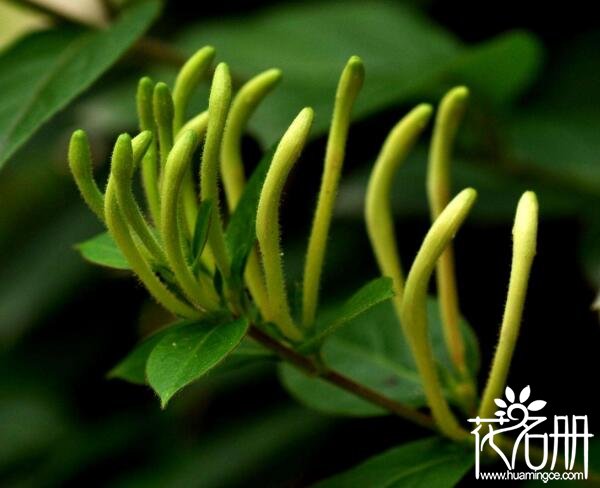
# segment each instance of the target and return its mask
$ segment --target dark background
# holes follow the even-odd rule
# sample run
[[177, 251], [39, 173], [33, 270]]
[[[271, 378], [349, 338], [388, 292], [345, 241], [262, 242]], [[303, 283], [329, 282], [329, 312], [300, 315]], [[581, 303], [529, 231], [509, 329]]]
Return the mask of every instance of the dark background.
[[[262, 364], [199, 383], [180, 395], [164, 413], [150, 389], [104, 378], [106, 372], [149, 330], [166, 319], [134, 279], [85, 264], [70, 246], [100, 229], [83, 208], [64, 167], [67, 133], [78, 121], [78, 108], [94, 97], [97, 87], [131, 73], [126, 60], [45, 128], [11, 162], [0, 179], [0, 189], [8, 202], [0, 210], [3, 222], [0, 260], [3, 301], [0, 316], [4, 328], [0, 359], [0, 486], [302, 486], [343, 470], [393, 445], [430, 434], [394, 417], [348, 420], [323, 417], [295, 404], [278, 384], [273, 366]], [[598, 193], [583, 191], [558, 179], [547, 180], [547, 191], [584, 202], [573, 212], [545, 214], [543, 198], [537, 253], [531, 278], [523, 325], [508, 383], [518, 389], [530, 384], [536, 397], [547, 400], [552, 413], [589, 415], [593, 433], [599, 433], [600, 401], [597, 394], [598, 314], [590, 309], [595, 298], [594, 259], [600, 246], [593, 228], [600, 210]], [[599, 75], [600, 31], [592, 2], [573, 1], [566, 4], [509, 1], [469, 2], [422, 1], [414, 3], [427, 17], [466, 43], [476, 43], [515, 28], [528, 30], [543, 42], [545, 57], [539, 77], [515, 102], [515, 111], [543, 104], [548, 85], [565, 72], [572, 42], [583, 39], [591, 69], [575, 73], [565, 100], [577, 100], [572, 108], [599, 112], [597, 93], [588, 93]], [[460, 232], [455, 245], [462, 310], [479, 337], [482, 360], [479, 383], [483, 385], [494, 349], [506, 293], [511, 253], [510, 218], [470, 220]], [[323, 295], [332, 299], [346, 295], [366, 278], [378, 275], [360, 217], [345, 214], [335, 221], [329, 251], [337, 264], [326, 268]], [[307, 164], [304, 171], [292, 174], [283, 212], [286, 252], [290, 274], [301, 264], [314, 201], [318, 188], [321, 166]], [[168, 40], [187, 25], [207, 19], [250, 15], [272, 2], [222, 2], [212, 5], [171, 0], [151, 34]], [[351, 131], [345, 175], [358, 174], [372, 162], [385, 132], [411, 106], [402, 104], [358, 122]], [[428, 226], [426, 214], [414, 212], [397, 219], [403, 263], [410, 263]], [[326, 138], [317, 137], [302, 157], [321, 162]], [[259, 157], [259, 144], [249, 136], [245, 146], [250, 167]], [[479, 146], [468, 140], [459, 142], [459, 151], [467, 156]], [[98, 147], [102, 146], [116, 134], [104, 133]], [[495, 162], [491, 152], [484, 152], [488, 165]], [[22, 167], [14, 164], [17, 159], [32, 161]], [[59, 277], [44, 289], [47, 276]], [[36, 148], [46, 148], [43, 163]]]

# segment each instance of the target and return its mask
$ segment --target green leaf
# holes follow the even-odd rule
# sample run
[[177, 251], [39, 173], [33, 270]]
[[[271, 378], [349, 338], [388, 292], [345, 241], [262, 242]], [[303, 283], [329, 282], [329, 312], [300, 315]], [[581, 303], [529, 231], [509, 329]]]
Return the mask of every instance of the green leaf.
[[509, 154], [513, 169], [517, 165], [519, 172], [533, 175], [537, 180], [546, 179], [552, 183], [554, 193], [565, 193], [556, 190], [558, 185], [570, 190], [570, 197], [574, 199], [585, 193], [598, 197], [600, 193], [600, 166], [599, 162], [600, 146], [598, 135], [600, 128], [600, 117], [597, 109], [600, 99], [597, 88], [600, 81], [600, 61], [595, 54], [600, 36], [597, 32], [590, 32], [561, 45], [549, 66], [537, 97], [507, 122], [512, 147]]
[[317, 347], [328, 337], [334, 333], [347, 323], [359, 315], [376, 305], [394, 296], [393, 281], [387, 277], [381, 277], [371, 281], [362, 287], [344, 303], [328, 314], [328, 318], [324, 324], [317, 323], [317, 333], [311, 338], [300, 346], [300, 349], [304, 351], [312, 350]]
[[544, 107], [535, 111], [530, 110], [519, 115], [511, 121], [510, 134], [518, 166], [538, 174], [545, 175], [560, 183], [566, 183], [572, 187], [578, 188], [596, 196], [600, 196], [600, 167], [598, 155], [600, 151], [600, 116], [596, 113], [587, 113], [577, 110], [556, 111], [551, 107]]
[[[414, 407], [426, 406], [426, 400], [416, 367], [391, 303], [384, 301], [356, 318], [329, 338], [321, 350], [323, 360], [327, 366], [367, 386], [392, 399]], [[323, 380], [309, 376], [287, 364], [280, 364], [280, 379], [292, 396], [309, 407], [331, 414], [354, 416], [368, 416], [383, 415], [387, 412]], [[430, 299], [428, 305], [430, 340], [443, 387], [451, 402], [457, 403], [452, 396], [450, 387], [456, 380], [444, 340], [437, 301]], [[468, 326], [462, 323], [467, 353], [467, 363], [470, 371], [474, 376], [480, 366], [476, 339]]]
[[269, 167], [275, 150], [274, 146], [265, 153], [246, 185], [243, 193], [230, 219], [226, 232], [226, 244], [231, 257], [231, 273], [233, 279], [241, 279], [248, 256], [254, 245], [256, 240], [256, 214], [261, 191]]
[[45, 122], [91, 85], [95, 80], [120, 58], [127, 49], [144, 33], [158, 13], [160, 4], [157, 0], [146, 0], [134, 4], [123, 12], [122, 16], [107, 29], [91, 31], [83, 28], [62, 28], [33, 34], [21, 40], [0, 57], [0, 92], [2, 96], [0, 103], [0, 167]]
[[76, 245], [76, 249], [80, 252], [84, 259], [95, 264], [111, 268], [129, 271], [130, 267], [126, 259], [108, 232], [103, 232], [83, 242]]
[[192, 240], [192, 245], [191, 254], [193, 262], [192, 263], [192, 270], [197, 271], [200, 265], [202, 252], [205, 246], [208, 236], [208, 231], [211, 219], [213, 207], [212, 201], [206, 200], [200, 204], [194, 230], [194, 234]]
[[[168, 325], [144, 339], [123, 359], [108, 372], [107, 377], [121, 379], [136, 384], [148, 384], [146, 373], [146, 367], [148, 359], [151, 353], [156, 346], [166, 335], [171, 333], [175, 330], [195, 322], [184, 320]], [[273, 358], [273, 354], [257, 343], [245, 337], [239, 345], [217, 368], [221, 371], [230, 371], [254, 362]]]
[[511, 103], [533, 83], [540, 70], [543, 57], [543, 51], [539, 40], [531, 34], [523, 31], [515, 31], [502, 34], [488, 41], [471, 48], [452, 65], [449, 70], [456, 83], [465, 84], [474, 88], [474, 95], [497, 105]]
[[172, 324], [168, 325], [144, 339], [122, 360], [107, 373], [107, 378], [117, 378], [137, 384], [147, 384], [146, 371], [146, 366], [148, 358], [156, 345], [168, 334], [177, 328], [190, 324], [190, 321], [179, 321]]
[[159, 395], [163, 409], [175, 393], [191, 382], [201, 377], [218, 364], [241, 342], [248, 328], [248, 322], [244, 319], [239, 319], [235, 321], [225, 323], [217, 321], [198, 321], [190, 323], [171, 331], [162, 338], [150, 353], [146, 366], [146, 374], [150, 385]]
[[444, 488], [454, 487], [474, 463], [474, 456], [472, 449], [438, 438], [430, 438], [410, 443], [391, 449], [368, 460], [346, 472], [318, 483], [314, 488], [349, 488], [376, 487], [380, 488], [411, 487]]

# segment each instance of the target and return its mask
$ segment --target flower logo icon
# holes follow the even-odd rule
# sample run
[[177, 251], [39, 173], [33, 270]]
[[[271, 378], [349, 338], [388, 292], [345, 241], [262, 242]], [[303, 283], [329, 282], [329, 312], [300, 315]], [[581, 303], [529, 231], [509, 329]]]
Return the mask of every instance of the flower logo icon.
[[534, 400], [525, 407], [525, 403], [529, 399], [531, 392], [530, 386], [524, 387], [519, 394], [519, 399], [517, 403], [514, 391], [508, 385], [505, 390], [505, 396], [506, 400], [499, 398], [494, 399], [495, 403], [500, 409], [495, 412], [495, 414], [499, 419], [498, 421], [501, 425], [509, 420], [505, 417], [509, 408], [517, 406], [522, 408], [524, 407], [531, 412], [537, 412], [544, 408], [547, 402], [542, 400]]

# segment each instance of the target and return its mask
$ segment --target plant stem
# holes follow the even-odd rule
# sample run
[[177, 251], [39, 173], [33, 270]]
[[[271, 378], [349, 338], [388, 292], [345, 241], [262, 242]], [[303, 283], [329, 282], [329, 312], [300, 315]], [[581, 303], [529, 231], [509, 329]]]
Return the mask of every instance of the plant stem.
[[138, 40], [132, 47], [130, 52], [133, 57], [139, 57], [176, 68], [181, 68], [187, 60], [187, 57], [178, 50], [161, 40], [153, 37], [145, 36]]
[[397, 402], [335, 371], [317, 364], [314, 360], [299, 353], [274, 339], [256, 326], [250, 326], [249, 335], [263, 346], [272, 351], [284, 360], [303, 370], [310, 375], [316, 376], [332, 384], [390, 412], [425, 428], [435, 430], [433, 419], [429, 416], [417, 410]]
[[[299, 368], [308, 374], [319, 378], [350, 393], [384, 409], [395, 415], [427, 429], [437, 432], [437, 428], [432, 417], [413, 408], [406, 406], [379, 393], [333, 370], [318, 364], [309, 357], [303, 355], [276, 340], [255, 325], [251, 325], [248, 334], [253, 339], [285, 361]], [[499, 446], [512, 451], [515, 440], [507, 437], [499, 436], [497, 442]], [[544, 454], [537, 446], [530, 446], [530, 454], [539, 459]], [[587, 479], [596, 482], [600, 481], [599, 475], [590, 471]], [[475, 440], [471, 438], [461, 440], [471, 445]], [[520, 459], [524, 459], [524, 451], [521, 446], [519, 450]], [[578, 470], [583, 471], [583, 467]]]

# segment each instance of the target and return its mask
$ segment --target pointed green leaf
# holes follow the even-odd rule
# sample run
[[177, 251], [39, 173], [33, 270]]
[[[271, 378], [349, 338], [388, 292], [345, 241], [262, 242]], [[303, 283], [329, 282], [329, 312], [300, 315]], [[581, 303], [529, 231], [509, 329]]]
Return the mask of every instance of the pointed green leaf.
[[120, 58], [127, 49], [144, 33], [158, 13], [161, 2], [155, 0], [146, 0], [133, 3], [109, 28], [94, 30], [64, 27], [33, 34], [18, 42], [0, 57], [0, 92], [2, 96], [0, 103], [0, 167], [45, 122], [91, 85], [95, 80]]
[[110, 378], [117, 378], [137, 384], [147, 384], [146, 373], [146, 364], [151, 352], [158, 343], [168, 334], [174, 330], [192, 322], [188, 321], [179, 321], [172, 324], [168, 325], [144, 339], [122, 360], [116, 366], [111, 369], [107, 375]]
[[[136, 384], [148, 384], [146, 376], [146, 365], [151, 352], [158, 343], [169, 333], [176, 328], [191, 323], [188, 321], [180, 321], [166, 327], [144, 339], [124, 358], [107, 373], [108, 378], [118, 378]], [[235, 350], [220, 364], [216, 368], [221, 372], [230, 371], [255, 362], [269, 360], [274, 358], [273, 354], [263, 347], [246, 337]]]
[[199, 321], [190, 323], [171, 331], [161, 339], [151, 352], [146, 365], [146, 374], [150, 385], [159, 395], [163, 409], [173, 395], [185, 386], [204, 375], [223, 360], [242, 340], [248, 328], [248, 322], [244, 319], [224, 323], [217, 321]]
[[391, 279], [387, 277], [381, 277], [369, 282], [361, 288], [344, 303], [328, 314], [329, 316], [326, 322], [322, 325], [317, 324], [317, 333], [300, 347], [300, 350], [305, 351], [315, 350], [325, 339], [334, 333], [350, 321], [376, 305], [394, 296], [393, 283]]
[[[326, 340], [321, 351], [322, 358], [327, 366], [369, 387], [390, 398], [414, 407], [426, 406], [426, 400], [416, 367], [391, 303], [385, 302], [372, 308], [353, 320]], [[320, 379], [309, 376], [287, 364], [280, 364], [280, 377], [283, 384], [293, 397], [309, 407], [331, 414], [354, 416], [368, 416], [383, 415], [388, 413], [347, 392]], [[456, 402], [449, 393], [449, 386], [456, 380], [452, 375], [453, 367], [444, 341], [437, 301], [432, 299], [427, 302], [431, 344], [442, 384], [451, 402]], [[473, 375], [478, 369], [479, 357], [475, 336], [469, 327], [463, 322], [462, 329], [466, 345], [468, 366]]]
[[348, 471], [318, 483], [314, 488], [359, 488], [368, 487], [391, 488], [409, 487], [448, 488], [454, 487], [474, 463], [474, 456], [472, 449], [438, 438], [430, 438], [409, 443], [392, 449], [373, 457]]
[[108, 232], [104, 232], [76, 245], [83, 258], [92, 263], [111, 268], [123, 270], [128, 270], [130, 267], [126, 259]]

